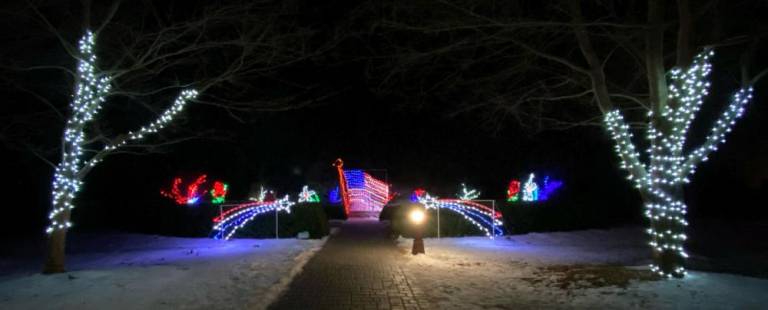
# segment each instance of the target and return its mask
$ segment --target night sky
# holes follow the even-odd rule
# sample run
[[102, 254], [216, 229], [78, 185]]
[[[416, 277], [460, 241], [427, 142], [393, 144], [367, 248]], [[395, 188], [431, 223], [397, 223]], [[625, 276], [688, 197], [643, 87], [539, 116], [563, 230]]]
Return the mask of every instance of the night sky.
[[[303, 96], [321, 98], [323, 92], [333, 93], [305, 107], [280, 112], [258, 111], [238, 114], [242, 121], [233, 118], [219, 108], [192, 104], [169, 135], [212, 130], [203, 137], [161, 149], [162, 153], [145, 155], [115, 155], [104, 161], [86, 179], [86, 184], [74, 215], [77, 228], [84, 231], [97, 230], [152, 231], [142, 224], [153, 209], [170, 207], [169, 202], [158, 194], [160, 188], [167, 187], [174, 176], [191, 177], [200, 173], [230, 182], [231, 199], [246, 199], [253, 184], [266, 184], [282, 193], [296, 194], [304, 183], [319, 189], [334, 187], [336, 175], [331, 163], [337, 158], [343, 158], [348, 168], [386, 169], [388, 179], [396, 191], [407, 196], [414, 187], [422, 187], [441, 196], [455, 195], [462, 181], [481, 189], [484, 198], [502, 199], [511, 178], [522, 178], [530, 172], [565, 180], [565, 194], [572, 198], [574, 207], [604, 211], [620, 223], [640, 223], [640, 198], [617, 168], [618, 162], [606, 133], [600, 127], [586, 126], [569, 129], [535, 130], [510, 120], [501, 128], [489, 127], [483, 114], [471, 113], [449, 116], [456, 103], [476, 99], [426, 95], [419, 99], [423, 104], [404, 98], [408, 92], [382, 93], [368, 74], [372, 62], [363, 59], [372, 53], [365, 51], [372, 45], [385, 44], [372, 37], [357, 36], [340, 44], [326, 56], [293, 65], [285, 75], [310, 84], [315, 90]], [[693, 218], [766, 219], [766, 165], [768, 154], [768, 113], [764, 94], [768, 91], [764, 82], [756, 88], [756, 98], [723, 147], [701, 166], [686, 192]], [[4, 235], [42, 233], [48, 207], [52, 169], [25, 149], [19, 141], [52, 148], [61, 134], [61, 124], [34, 113], [47, 110], [35, 98], [6, 82], [2, 86], [5, 123], [23, 120], [37, 132], [32, 139], [6, 129], [1, 143], [4, 199]], [[20, 57], [26, 60], [37, 58], [40, 63], [66, 61], [66, 55], [56, 57], [55, 39], [41, 37], [33, 47], [30, 41], [17, 40], [18, 46], [5, 45], [2, 56], [7, 60]], [[343, 9], [308, 7], [297, 17], [300, 23], [318, 26], [321, 34], [345, 23], [345, 13], [352, 11], [353, 4]], [[47, 96], [68, 91], [71, 87], [61, 74], [23, 76], [4, 70], [6, 78], [42, 91]], [[112, 107], [107, 103], [104, 116], [127, 128], [139, 125], [149, 118], [130, 117], [130, 108]], [[729, 91], [738, 86], [733, 75], [725, 72], [713, 88]], [[66, 105], [65, 98], [51, 96], [59, 109]], [[704, 119], [718, 110], [703, 111]], [[5, 29], [3, 37], [18, 37]], [[693, 127], [695, 133], [705, 132], [706, 128]], [[53, 151], [47, 159], [56, 161], [57, 155]], [[262, 84], [255, 82], [249, 86], [257, 90]], [[66, 33], [68, 38], [75, 38], [77, 33]], [[374, 171], [374, 175], [383, 176], [381, 171]]]

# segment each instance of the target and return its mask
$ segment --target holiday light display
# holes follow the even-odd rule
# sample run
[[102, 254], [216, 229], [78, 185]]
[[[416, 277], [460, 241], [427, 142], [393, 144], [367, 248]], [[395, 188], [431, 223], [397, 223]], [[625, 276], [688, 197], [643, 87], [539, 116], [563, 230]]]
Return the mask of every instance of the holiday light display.
[[538, 201], [545, 201], [549, 199], [553, 193], [563, 185], [563, 181], [556, 180], [550, 181], [548, 176], [546, 176], [543, 181], [543, 185], [538, 195]]
[[501, 213], [485, 206], [479, 203], [468, 200], [458, 199], [440, 199], [433, 197], [428, 193], [424, 192], [423, 195], [418, 196], [419, 202], [429, 209], [446, 209], [457, 213], [480, 230], [484, 232], [486, 236], [490, 237], [504, 235], [503, 224], [501, 220]]
[[604, 122], [615, 143], [615, 148], [621, 160], [621, 167], [629, 171], [628, 179], [632, 181], [645, 198], [645, 214], [650, 220], [651, 226], [647, 231], [651, 238], [650, 244], [655, 252], [656, 263], [650, 265], [652, 271], [666, 277], [683, 277], [686, 273], [683, 260], [688, 256], [683, 247], [686, 237], [685, 228], [688, 224], [685, 218], [687, 210], [680, 189], [681, 185], [689, 182], [688, 178], [702, 161], [706, 161], [709, 154], [717, 149], [717, 145], [725, 142], [725, 136], [743, 113], [745, 106], [751, 101], [753, 89], [749, 87], [739, 89], [733, 96], [729, 104], [714, 124], [702, 145], [685, 154], [684, 149], [689, 128], [701, 106], [710, 86], [707, 77], [711, 70], [710, 58], [715, 54], [710, 50], [706, 50], [695, 57], [690, 67], [686, 69], [676, 68], [670, 71], [669, 99], [673, 104], [661, 106], [657, 111], [648, 112], [649, 120], [646, 137], [649, 141], [647, 164], [643, 163], [633, 141], [629, 126], [624, 120], [622, 113], [616, 110], [606, 113]]
[[507, 195], [507, 201], [510, 202], [514, 202], [519, 200], [519, 195], [521, 186], [520, 185], [520, 181], [516, 180], [512, 180], [509, 184], [508, 186]]
[[[259, 215], [271, 212], [285, 212], [290, 213], [292, 208], [296, 203], [287, 195], [280, 199], [273, 198], [274, 192], [261, 186], [259, 198], [251, 198], [252, 202], [237, 205], [223, 212], [212, 220], [215, 224], [213, 228], [213, 237], [216, 239], [223, 239], [228, 240], [240, 229]], [[307, 186], [303, 186], [302, 190], [299, 196], [298, 202], [319, 202], [319, 198], [316, 192], [312, 190]]]
[[531, 173], [527, 181], [521, 186], [520, 181], [516, 180], [512, 180], [508, 186], [507, 195], [507, 202], [515, 202], [519, 201], [532, 202], [546, 201], [563, 185], [563, 181], [556, 180], [550, 181], [548, 176], [545, 176], [541, 187], [535, 180], [535, 174]]
[[169, 198], [175, 200], [177, 204], [181, 205], [186, 204], [191, 205], [197, 203], [202, 195], [206, 190], [200, 188], [206, 181], [207, 175], [201, 175], [192, 182], [187, 186], [186, 192], [182, 193], [180, 187], [182, 183], [182, 179], [180, 177], [174, 178], [174, 180], [170, 191], [162, 190], [160, 191], [161, 195]]
[[[65, 230], [73, 225], [70, 221], [70, 210], [74, 208], [74, 201], [83, 184], [82, 180], [93, 167], [116, 149], [132, 141], [140, 139], [146, 135], [154, 133], [166, 126], [183, 108], [187, 102], [195, 98], [199, 94], [194, 90], [183, 90], [176, 99], [171, 107], [162, 113], [158, 119], [146, 126], [142, 127], [137, 131], [131, 131], [107, 143], [99, 150], [85, 152], [86, 146], [91, 143], [86, 138], [87, 125], [91, 122], [101, 109], [103, 104], [111, 93], [111, 78], [105, 74], [97, 71], [96, 62], [97, 58], [94, 50], [95, 36], [90, 30], [79, 41], [79, 52], [76, 85], [72, 100], [70, 104], [71, 114], [65, 125], [62, 147], [62, 159], [55, 169], [52, 185], [52, 207], [49, 215], [50, 223], [45, 231], [50, 234], [58, 230]], [[86, 154], [93, 154], [91, 158], [86, 160]]]
[[522, 199], [523, 201], [527, 201], [529, 202], [538, 200], [538, 186], [534, 180], [535, 175], [531, 172], [528, 179], [524, 185], [523, 184]]
[[263, 202], [275, 200], [275, 195], [274, 191], [271, 190], [264, 187], [265, 186], [260, 186], [258, 197], [249, 197], [249, 200], [259, 202]]
[[466, 185], [463, 183], [461, 183], [461, 187], [460, 191], [458, 195], [459, 199], [464, 200], [471, 200], [476, 199], [480, 196], [480, 192], [475, 189], [468, 189]]
[[420, 198], [424, 196], [426, 193], [426, 191], [425, 190], [421, 188], [416, 188], [412, 193], [410, 197], [410, 200], [413, 202], [419, 202]]
[[350, 205], [349, 208], [350, 212], [366, 212], [379, 213], [389, 200], [389, 187], [386, 183], [374, 178], [367, 173], [361, 170], [345, 170], [344, 173], [347, 184]]
[[339, 172], [340, 187], [345, 208], [345, 211], [348, 216], [351, 212], [357, 212], [363, 214], [378, 214], [389, 201], [392, 197], [389, 192], [389, 185], [384, 182], [373, 177], [362, 170], [343, 170], [343, 162], [341, 159], [337, 159], [334, 165]]
[[306, 184], [305, 186], [303, 186], [302, 190], [299, 194], [299, 197], [298, 202], [301, 203], [307, 202], [308, 203], [316, 203], [320, 202], [320, 198], [314, 190], [310, 190]]
[[342, 203], [342, 199], [340, 194], [339, 192], [339, 188], [338, 186], [329, 191], [328, 196], [329, 203], [336, 204]]
[[270, 212], [279, 212], [283, 211], [289, 213], [291, 212], [291, 207], [295, 204], [287, 195], [283, 198], [270, 201], [253, 202], [240, 205], [223, 213], [212, 220], [215, 224], [213, 228], [213, 238], [220, 239], [229, 240], [237, 231], [259, 215]]
[[213, 185], [213, 187], [210, 192], [212, 198], [211, 202], [215, 204], [218, 204], [223, 203], [228, 192], [228, 184], [224, 183], [220, 181], [215, 181]]
[[333, 164], [334, 167], [336, 167], [339, 178], [339, 188], [341, 192], [341, 197], [344, 207], [345, 215], [349, 215], [350, 209], [350, 202], [348, 190], [347, 186], [348, 186], [346, 178], [343, 167], [344, 164], [342, 159], [338, 158]]

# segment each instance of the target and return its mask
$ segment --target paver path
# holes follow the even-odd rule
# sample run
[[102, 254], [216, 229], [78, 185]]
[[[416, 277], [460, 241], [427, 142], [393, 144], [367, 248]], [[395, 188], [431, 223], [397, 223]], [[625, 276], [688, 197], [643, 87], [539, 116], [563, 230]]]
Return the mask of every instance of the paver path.
[[303, 271], [293, 281], [285, 292], [269, 309], [430, 309], [435, 307], [429, 306], [425, 294], [417, 288], [397, 265], [398, 251], [393, 240], [387, 237], [387, 225], [376, 220], [351, 219], [343, 223], [338, 233], [333, 235], [324, 246], [305, 266]]

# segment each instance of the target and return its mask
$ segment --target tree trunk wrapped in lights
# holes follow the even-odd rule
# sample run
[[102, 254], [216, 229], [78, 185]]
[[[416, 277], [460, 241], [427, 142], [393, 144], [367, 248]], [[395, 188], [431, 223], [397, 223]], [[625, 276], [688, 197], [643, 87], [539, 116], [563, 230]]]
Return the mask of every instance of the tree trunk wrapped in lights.
[[682, 185], [689, 182], [688, 178], [702, 161], [706, 161], [709, 154], [717, 149], [717, 145], [725, 142], [725, 136], [743, 113], [745, 105], [749, 103], [752, 97], [752, 87], [742, 88], [734, 94], [729, 104], [712, 127], [711, 131], [702, 145], [693, 149], [686, 154], [684, 150], [689, 127], [699, 110], [708, 91], [707, 77], [711, 70], [709, 60], [713, 53], [710, 49], [694, 57], [693, 63], [685, 71], [677, 67], [670, 72], [669, 99], [671, 104], [662, 106], [661, 111], [649, 112], [650, 121], [647, 128], [648, 150], [648, 163], [644, 163], [632, 140], [632, 135], [619, 110], [613, 110], [605, 115], [605, 124], [616, 143], [616, 149], [622, 161], [621, 167], [630, 171], [628, 178], [633, 181], [642, 194], [645, 205], [645, 215], [652, 223], [647, 231], [651, 237], [650, 245], [653, 246], [655, 263], [650, 266], [652, 270], [665, 277], [680, 277], [685, 276], [684, 261], [687, 256], [683, 246], [686, 239], [685, 228], [688, 224], [685, 219], [686, 207], [682, 196]]
[[139, 129], [114, 138], [95, 153], [86, 152], [85, 147], [90, 144], [86, 137], [86, 129], [98, 113], [111, 91], [110, 77], [98, 71], [96, 67], [96, 55], [94, 49], [95, 35], [88, 30], [79, 42], [79, 58], [76, 85], [70, 106], [71, 114], [65, 125], [61, 154], [61, 161], [56, 167], [53, 179], [52, 206], [49, 216], [50, 223], [46, 230], [49, 235], [48, 252], [44, 272], [49, 273], [64, 272], [64, 265], [66, 232], [72, 225], [70, 218], [71, 211], [74, 207], [74, 201], [83, 184], [83, 179], [97, 163], [120, 147], [132, 141], [141, 139], [146, 135], [154, 133], [166, 126], [184, 107], [187, 102], [197, 97], [197, 91], [189, 89], [182, 91], [171, 106], [153, 122]]
[[[729, 27], [727, 36], [711, 24], [696, 22], [710, 14], [691, 8], [691, 1], [646, 0], [624, 5], [605, 5], [582, 1], [567, 1], [545, 8], [520, 6], [515, 2], [496, 3], [492, 6], [479, 6], [472, 2], [444, 2], [445, 6], [391, 3], [384, 12], [381, 32], [397, 37], [404, 31], [411, 33], [405, 44], [395, 45], [380, 54], [399, 55], [380, 67], [381, 85], [388, 86], [394, 94], [405, 94], [404, 99], [418, 98], [421, 104], [425, 88], [438, 98], [461, 98], [448, 115], [480, 113], [484, 124], [503, 126], [511, 119], [521, 126], [536, 129], [567, 129], [587, 125], [607, 126], [616, 139], [616, 147], [630, 178], [636, 182], [652, 222], [653, 245], [656, 250], [654, 270], [666, 276], [683, 276], [685, 209], [683, 201], [683, 186], [696, 167], [715, 149], [750, 98], [751, 87], [768, 75], [768, 67], [753, 73], [751, 63], [758, 45], [758, 33], [745, 33], [738, 27]], [[729, 48], [729, 53], [741, 52], [742, 87], [701, 146], [684, 148], [687, 129], [706, 94], [710, 52], [694, 57], [696, 46], [736, 46], [754, 40], [746, 50]], [[640, 154], [632, 142], [629, 126], [637, 123], [624, 122], [622, 113], [639, 110], [650, 111], [650, 154]], [[520, 180], [513, 180], [508, 187], [508, 201], [518, 201], [523, 195]], [[733, 18], [754, 9], [749, 6], [740, 6], [738, 10], [727, 10]], [[676, 53], [676, 70], [668, 71], [672, 52]], [[445, 74], [445, 68], [455, 68], [455, 74]], [[648, 14], [645, 20], [638, 16], [643, 10]], [[708, 10], [718, 16], [725, 10]], [[392, 76], [408, 76], [410, 79], [393, 79]], [[446, 79], [432, 79], [435, 74]], [[676, 24], [676, 35], [670, 35]], [[678, 14], [670, 14], [674, 6]], [[422, 44], [426, 39], [430, 46]]]

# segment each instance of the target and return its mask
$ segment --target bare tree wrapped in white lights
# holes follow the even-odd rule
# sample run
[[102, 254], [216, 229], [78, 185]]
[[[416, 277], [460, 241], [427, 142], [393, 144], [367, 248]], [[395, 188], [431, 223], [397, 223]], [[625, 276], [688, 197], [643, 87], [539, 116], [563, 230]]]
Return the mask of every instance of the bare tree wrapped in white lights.
[[[639, 191], [652, 225], [650, 230], [654, 259], [653, 270], [666, 277], [684, 277], [685, 205], [683, 199], [683, 186], [699, 164], [716, 149], [750, 100], [753, 85], [768, 75], [768, 67], [757, 70], [751, 65], [757, 46], [756, 32], [735, 33], [727, 37], [703, 21], [721, 13], [714, 9], [705, 15], [688, 0], [674, 1], [649, 0], [631, 3], [566, 1], [544, 8], [527, 6], [512, 2], [483, 6], [474, 1], [460, 2], [442, 2], [438, 5], [426, 5], [393, 3], [380, 29], [395, 39], [405, 30], [415, 35], [387, 52], [398, 56], [380, 69], [382, 91], [392, 94], [404, 94], [404, 99], [421, 97], [425, 88], [440, 102], [455, 102], [448, 116], [479, 112], [486, 127], [501, 128], [512, 120], [521, 126], [535, 129], [568, 129], [579, 126], [596, 125], [607, 128], [616, 141], [617, 151]], [[689, 127], [707, 95], [712, 50], [695, 55], [697, 49], [718, 46], [730, 54], [741, 53], [741, 86], [700, 147], [685, 146]], [[632, 140], [630, 128], [643, 126], [646, 120], [635, 121], [633, 117], [645, 115], [636, 111], [649, 113], [650, 124], [647, 128], [649, 154], [643, 156]], [[412, 83], [415, 76], [423, 77], [420, 83]], [[422, 44], [425, 40], [433, 40], [429, 47]], [[444, 68], [456, 70], [447, 75]], [[442, 75], [446, 79], [430, 79]], [[403, 76], [402, 82], [393, 76]], [[743, 6], [745, 11], [755, 7]]]
[[53, 179], [52, 208], [49, 215], [50, 223], [46, 230], [49, 235], [49, 253], [45, 268], [45, 272], [61, 272], [64, 268], [65, 242], [67, 229], [72, 226], [70, 219], [71, 210], [75, 207], [73, 203], [83, 183], [83, 179], [97, 163], [120, 147], [134, 140], [138, 140], [163, 128], [180, 112], [189, 101], [194, 99], [198, 94], [196, 90], [188, 89], [181, 91], [173, 104], [153, 122], [135, 131], [113, 138], [99, 150], [94, 152], [85, 150], [91, 142], [86, 137], [87, 127], [92, 123], [111, 92], [110, 77], [98, 71], [96, 64], [97, 58], [94, 49], [95, 35], [88, 30], [79, 42], [79, 60], [75, 90], [70, 105], [71, 113], [65, 125], [61, 152], [61, 162], [56, 166]]
[[680, 186], [689, 182], [688, 176], [694, 173], [697, 165], [706, 160], [708, 155], [717, 149], [717, 145], [725, 142], [725, 136], [743, 112], [745, 106], [752, 99], [752, 87], [742, 88], [734, 94], [729, 104], [714, 124], [704, 143], [686, 154], [684, 151], [689, 127], [699, 110], [708, 91], [709, 84], [707, 77], [711, 70], [710, 58], [714, 53], [709, 49], [695, 57], [690, 67], [686, 69], [675, 68], [670, 72], [669, 97], [676, 104], [663, 106], [660, 111], [649, 111], [650, 121], [647, 128], [647, 138], [649, 142], [647, 163], [641, 162], [641, 156], [632, 140], [632, 135], [620, 111], [616, 110], [606, 113], [604, 120], [606, 126], [616, 143], [616, 149], [622, 161], [621, 167], [631, 172], [627, 179], [633, 180], [636, 188], [640, 190], [645, 202], [645, 216], [649, 218], [651, 226], [647, 231], [651, 237], [650, 244], [653, 248], [657, 263], [651, 265], [651, 269], [663, 276], [669, 277], [673, 276], [682, 277], [685, 273], [683, 262], [687, 255], [682, 245], [686, 239], [685, 228], [688, 224], [685, 219], [686, 209]]

